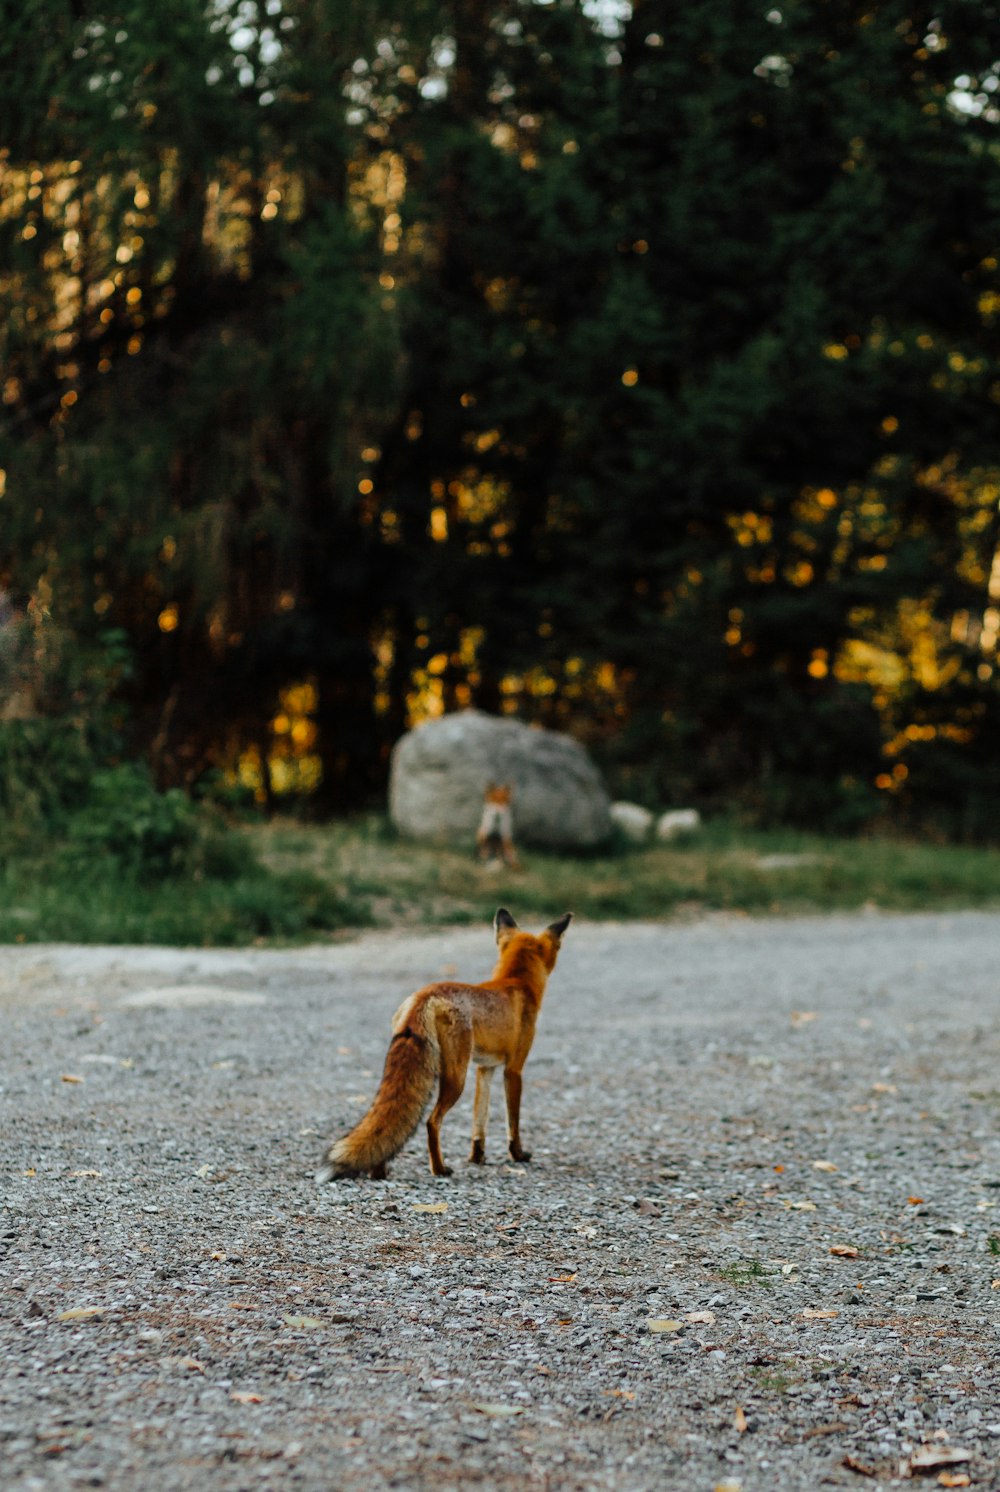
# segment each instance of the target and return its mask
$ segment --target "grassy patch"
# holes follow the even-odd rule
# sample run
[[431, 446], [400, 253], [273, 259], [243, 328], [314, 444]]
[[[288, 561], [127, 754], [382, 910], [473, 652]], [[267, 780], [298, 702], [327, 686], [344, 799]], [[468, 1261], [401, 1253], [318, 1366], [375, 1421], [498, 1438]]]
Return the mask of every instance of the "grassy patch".
[[238, 946], [263, 939], [301, 941], [348, 926], [364, 926], [370, 920], [365, 903], [340, 891], [326, 879], [300, 870], [277, 873], [255, 862], [247, 847], [239, 873], [141, 879], [129, 874], [114, 858], [74, 873], [66, 865], [17, 860], [0, 869], [0, 942], [159, 943], [186, 946]]
[[772, 1281], [767, 1271], [759, 1261], [751, 1260], [745, 1262], [724, 1266], [717, 1271], [719, 1276], [734, 1288], [741, 1289], [756, 1286], [771, 1288]]
[[785, 1372], [779, 1368], [752, 1367], [749, 1372], [754, 1379], [759, 1390], [771, 1394], [783, 1394], [802, 1380], [798, 1376]]
[[788, 832], [755, 832], [718, 822], [681, 844], [641, 847], [616, 846], [602, 854], [569, 858], [524, 848], [521, 871], [489, 869], [477, 863], [471, 848], [444, 848], [402, 841], [381, 817], [372, 816], [315, 828], [284, 821], [198, 836], [185, 848], [186, 817], [161, 825], [140, 794], [120, 823], [90, 815], [61, 842], [0, 858], [0, 942], [72, 941], [236, 945], [263, 940], [303, 941], [344, 929], [368, 926], [426, 926], [489, 922], [497, 906], [505, 903], [529, 927], [569, 909], [589, 920], [685, 918], [712, 911], [774, 915], [876, 907], [894, 911], [1000, 906], [1000, 854], [993, 851], [875, 840], [839, 840]]
[[522, 871], [494, 870], [479, 866], [470, 849], [443, 848], [402, 841], [377, 817], [312, 829], [276, 824], [254, 829], [252, 839], [263, 862], [276, 869], [306, 868], [323, 877], [336, 876], [371, 905], [377, 924], [431, 924], [487, 921], [500, 903], [528, 921], [570, 909], [586, 919], [659, 919], [715, 910], [771, 914], [815, 912], [871, 906], [898, 911], [1000, 905], [1000, 854], [986, 850], [874, 841], [838, 840], [794, 833], [742, 831], [729, 824], [714, 824], [684, 843], [637, 848], [623, 847], [599, 855], [571, 858], [524, 849]]

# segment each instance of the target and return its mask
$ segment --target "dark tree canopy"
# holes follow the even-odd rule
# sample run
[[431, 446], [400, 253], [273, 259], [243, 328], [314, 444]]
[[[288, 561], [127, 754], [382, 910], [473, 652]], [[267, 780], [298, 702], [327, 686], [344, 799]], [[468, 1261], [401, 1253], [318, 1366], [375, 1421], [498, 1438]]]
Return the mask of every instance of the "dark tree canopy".
[[315, 787], [328, 807], [354, 807], [381, 791], [390, 743], [414, 718], [471, 703], [575, 730], [598, 749], [619, 792], [651, 801], [733, 805], [760, 817], [851, 827], [880, 817], [967, 836], [997, 836], [1000, 597], [1000, 6], [985, 0], [759, 0], [586, 4], [576, 0], [237, 0], [122, 0], [115, 6], [24, 0], [0, 36], [0, 335], [3, 369], [0, 523], [0, 689], [38, 713], [67, 709], [67, 658], [125, 648], [115, 687], [133, 751], [149, 754], [162, 781], [192, 783], [214, 766], [256, 772], [260, 793]]

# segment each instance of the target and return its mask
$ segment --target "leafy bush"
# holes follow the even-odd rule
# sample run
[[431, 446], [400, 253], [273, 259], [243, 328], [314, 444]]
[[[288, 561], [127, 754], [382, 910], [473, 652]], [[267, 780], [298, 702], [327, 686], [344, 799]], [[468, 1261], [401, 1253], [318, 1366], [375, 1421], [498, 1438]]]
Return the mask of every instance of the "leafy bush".
[[64, 630], [43, 619], [34, 642], [37, 664], [34, 680], [37, 710], [25, 716], [0, 720], [0, 849], [8, 853], [45, 853], [47, 844], [64, 833], [69, 819], [87, 802], [96, 770], [109, 765], [121, 751], [120, 708], [114, 701], [115, 692], [130, 672], [131, 664], [123, 633], [114, 630], [104, 633], [96, 642], [85, 645], [74, 642]]
[[180, 789], [158, 792], [146, 767], [133, 762], [94, 772], [85, 803], [68, 821], [66, 851], [71, 858], [87, 864], [102, 859], [115, 861], [121, 869], [142, 879], [184, 874], [204, 874], [206, 830], [204, 817]]

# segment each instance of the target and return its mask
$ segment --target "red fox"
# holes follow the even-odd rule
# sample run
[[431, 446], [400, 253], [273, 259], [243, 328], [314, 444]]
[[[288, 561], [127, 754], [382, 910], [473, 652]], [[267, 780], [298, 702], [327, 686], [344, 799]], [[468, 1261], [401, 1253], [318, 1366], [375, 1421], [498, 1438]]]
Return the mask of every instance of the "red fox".
[[425, 987], [403, 1002], [393, 1020], [393, 1032], [379, 1089], [369, 1111], [350, 1132], [330, 1145], [316, 1178], [319, 1182], [368, 1172], [373, 1179], [385, 1179], [387, 1165], [414, 1133], [438, 1079], [438, 1099], [427, 1121], [430, 1168], [435, 1177], [453, 1174], [441, 1158], [440, 1129], [443, 1118], [463, 1092], [470, 1058], [477, 1068], [470, 1162], [484, 1164], [490, 1084], [494, 1069], [503, 1065], [510, 1155], [517, 1163], [531, 1160], [520, 1141], [521, 1073], [531, 1045], [548, 975], [554, 968], [562, 937], [573, 916], [568, 912], [536, 936], [520, 931], [509, 911], [499, 908], [493, 923], [500, 957], [489, 981], [474, 985], [442, 981]]
[[516, 869], [520, 867], [514, 846], [511, 805], [514, 789], [509, 785], [499, 785], [491, 783], [485, 791], [483, 812], [477, 835], [477, 847], [480, 860], [495, 860], [499, 857], [509, 868]]

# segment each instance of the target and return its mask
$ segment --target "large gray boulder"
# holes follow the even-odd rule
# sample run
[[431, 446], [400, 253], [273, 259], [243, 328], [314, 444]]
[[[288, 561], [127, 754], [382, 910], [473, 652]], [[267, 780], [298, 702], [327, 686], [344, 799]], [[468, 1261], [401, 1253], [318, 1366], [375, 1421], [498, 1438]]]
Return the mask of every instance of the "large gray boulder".
[[598, 771], [583, 746], [564, 734], [467, 709], [426, 723], [400, 738], [393, 751], [390, 772], [389, 805], [391, 820], [400, 832], [414, 838], [472, 845], [482, 812], [484, 791], [491, 782], [513, 785], [514, 842], [555, 849], [590, 849], [604, 842], [611, 833], [610, 801]]

